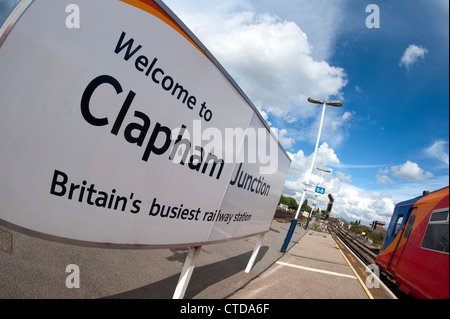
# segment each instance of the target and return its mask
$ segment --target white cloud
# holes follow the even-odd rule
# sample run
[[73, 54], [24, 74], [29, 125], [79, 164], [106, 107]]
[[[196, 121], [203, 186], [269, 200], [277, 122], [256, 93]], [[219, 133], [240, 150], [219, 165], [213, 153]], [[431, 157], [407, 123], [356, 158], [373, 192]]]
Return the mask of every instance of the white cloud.
[[[334, 171], [337, 177], [334, 177], [330, 174], [323, 174], [323, 177], [318, 171], [314, 171], [309, 183], [315, 185], [319, 184], [326, 189], [327, 194], [332, 194], [335, 199], [332, 214], [336, 216], [340, 216], [352, 220], [361, 220], [368, 224], [374, 220], [381, 220], [388, 223], [394, 207], [392, 199], [385, 194], [377, 192], [369, 192], [347, 183], [351, 180], [351, 175], [338, 171]], [[289, 174], [294, 180], [288, 180], [285, 185], [284, 194], [300, 200], [304, 188], [307, 176], [311, 164], [312, 154], [307, 157], [301, 149], [295, 154], [289, 153], [292, 160], [291, 167]], [[339, 160], [333, 149], [330, 148], [326, 142], [319, 147], [316, 159], [315, 167], [327, 168], [325, 166], [339, 166]], [[322, 196], [314, 197], [308, 192], [306, 198], [310, 204], [316, 199], [319, 208], [325, 209], [328, 202], [327, 196]]]
[[426, 180], [434, 176], [431, 172], [427, 172], [418, 166], [418, 164], [410, 161], [407, 161], [407, 162], [401, 165], [397, 166], [392, 166], [391, 169], [392, 175], [406, 180], [411, 181]]
[[[262, 110], [258, 110], [259, 112], [266, 122], [268, 121], [268, 116], [267, 112], [266, 112]], [[270, 123], [269, 124], [270, 126]]]
[[392, 214], [394, 206], [393, 200], [388, 195], [374, 191], [367, 191], [349, 184], [343, 184], [335, 183], [337, 187], [334, 192], [335, 203], [333, 209], [335, 215], [339, 216], [346, 217], [350, 220], [361, 220], [367, 224], [371, 223], [372, 221], [377, 220], [388, 222]]
[[208, 47], [236, 79], [255, 104], [278, 116], [284, 116], [288, 113], [300, 114], [300, 116], [307, 116], [306, 109], [292, 107], [293, 104], [306, 104], [307, 95], [317, 96], [321, 97], [340, 94], [340, 90], [346, 84], [345, 73], [343, 69], [331, 66], [323, 61], [318, 62], [313, 60], [309, 43], [305, 33], [293, 22], [282, 21], [273, 16], [246, 13], [232, 23], [224, 22], [225, 28], [221, 34], [209, 34], [205, 38]]
[[[331, 193], [335, 199], [332, 213], [336, 216], [344, 217], [348, 220], [362, 220], [366, 225], [377, 219], [388, 223], [396, 203], [421, 195], [423, 190], [436, 190], [448, 184], [448, 176], [433, 178], [433, 174], [424, 170], [416, 163], [408, 161], [401, 165], [389, 167], [385, 164], [379, 165], [355, 165], [341, 164], [339, 159], [334, 150], [328, 144], [323, 143], [318, 150], [315, 167], [341, 167], [347, 169], [364, 169], [379, 168], [376, 177], [378, 183], [384, 185], [384, 190], [368, 191], [349, 184], [351, 178], [349, 174], [336, 170], [333, 175], [325, 173], [321, 178], [319, 172], [314, 170], [309, 183], [315, 185], [319, 184], [326, 189], [327, 194]], [[292, 160], [289, 179], [286, 183], [283, 193], [294, 198], [299, 201], [305, 187], [304, 183], [311, 164], [312, 154], [308, 156], [301, 150], [296, 153], [288, 153]], [[319, 208], [325, 209], [328, 201], [326, 196], [313, 197], [312, 193], [307, 193], [306, 198], [311, 205], [315, 199]], [[388, 174], [407, 181], [409, 183], [401, 183], [392, 179]]]
[[318, 61], [313, 58], [313, 49], [306, 34], [295, 22], [284, 20], [272, 14], [257, 14], [248, 1], [226, 1], [226, 5], [221, 1], [196, 1], [197, 5], [201, 2], [204, 6], [194, 10], [176, 1], [168, 1], [177, 7], [181, 18], [213, 54], [230, 74], [258, 108], [285, 119], [292, 123], [296, 118], [310, 118], [315, 116], [314, 108], [306, 100], [309, 95], [323, 98], [342, 95], [341, 89], [347, 84], [346, 73], [342, 68], [333, 66], [322, 60]]
[[270, 127], [270, 128], [277, 138], [278, 140], [285, 149], [288, 149], [292, 148], [293, 144], [295, 144], [295, 140], [292, 138], [286, 136], [287, 132], [287, 130], [285, 129], [281, 129], [281, 130], [275, 127]]
[[427, 49], [421, 46], [418, 46], [414, 44], [410, 44], [403, 54], [400, 61], [400, 66], [405, 66], [408, 70], [411, 65], [412, 65], [416, 63], [420, 58], [424, 59], [425, 55], [425, 54], [429, 53]]
[[[307, 157], [301, 149], [295, 154], [288, 152], [292, 160], [290, 168], [289, 175], [295, 179], [299, 185], [306, 181], [308, 172], [311, 166], [313, 154]], [[329, 148], [328, 143], [322, 143], [318, 148], [314, 167], [324, 168], [328, 165], [332, 164], [339, 163], [339, 160], [336, 155], [333, 149]], [[312, 174], [318, 174], [318, 171], [313, 171]], [[314, 178], [312, 176], [311, 180]]]
[[449, 159], [448, 146], [449, 142], [447, 141], [439, 140], [425, 150], [425, 153], [430, 157], [434, 159], [436, 159], [442, 162], [448, 166], [449, 164]]
[[391, 180], [388, 176], [384, 175], [377, 175], [379, 174], [376, 175], [377, 183], [382, 184], [391, 184], [395, 183], [395, 182]]
[[342, 181], [346, 183], [350, 183], [351, 181], [351, 175], [349, 175], [339, 171], [336, 171], [335, 173], [338, 178]]
[[348, 184], [346, 184], [341, 186], [341, 187], [334, 197], [335, 199], [335, 203], [333, 208], [338, 216], [346, 217], [350, 220], [360, 220], [368, 224], [375, 220], [389, 222], [391, 216], [395, 205], [391, 198], [382, 193], [366, 191]]
[[335, 44], [338, 38], [338, 35], [341, 30], [341, 26], [348, 22], [343, 18], [346, 13], [346, 0], [335, 0], [331, 1], [327, 0], [284, 0], [280, 2], [275, 2], [272, 0], [240, 0], [247, 1], [253, 4], [253, 10], [257, 12], [271, 12], [290, 21], [294, 21], [308, 36], [308, 40], [313, 48], [312, 55], [315, 61], [328, 60], [335, 52]]
[[[332, 193], [335, 200], [332, 211], [332, 215], [345, 218], [350, 221], [356, 220], [360, 220], [369, 225], [373, 220], [379, 220], [388, 223], [392, 214], [394, 207], [394, 202], [392, 198], [384, 193], [373, 191], [367, 191], [347, 183], [343, 183], [337, 178], [332, 178], [323, 182], [321, 186], [326, 188], [326, 193]], [[290, 191], [284, 192], [289, 196], [295, 196], [297, 193], [296, 199], [299, 200], [303, 191], [304, 185], [296, 182], [291, 181], [286, 183], [285, 190], [297, 187], [295, 192]], [[325, 209], [328, 202], [327, 196], [322, 196], [314, 197], [308, 192], [306, 198], [311, 206], [313, 201], [317, 201], [317, 204], [320, 209]]]

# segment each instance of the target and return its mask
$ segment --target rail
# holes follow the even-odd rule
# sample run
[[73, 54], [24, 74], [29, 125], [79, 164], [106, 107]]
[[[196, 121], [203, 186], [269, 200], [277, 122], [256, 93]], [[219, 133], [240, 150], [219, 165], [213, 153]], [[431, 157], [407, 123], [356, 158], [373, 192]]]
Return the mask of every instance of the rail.
[[338, 238], [346, 244], [349, 249], [359, 257], [364, 264], [368, 265], [375, 264], [375, 260], [378, 254], [374, 252], [375, 249], [368, 247], [363, 243], [361, 243], [358, 239], [351, 235], [342, 231], [340, 228], [333, 226], [329, 227], [330, 231], [334, 233]]
[[[366, 266], [375, 264], [376, 259], [378, 250], [367, 246], [349, 233], [343, 231], [335, 225], [329, 224], [327, 228], [330, 234], [337, 236], [341, 240]], [[402, 299], [407, 298], [407, 296], [399, 290], [394, 281], [387, 277], [384, 273], [379, 273], [380, 277], [379, 278], [385, 285], [397, 298]]]

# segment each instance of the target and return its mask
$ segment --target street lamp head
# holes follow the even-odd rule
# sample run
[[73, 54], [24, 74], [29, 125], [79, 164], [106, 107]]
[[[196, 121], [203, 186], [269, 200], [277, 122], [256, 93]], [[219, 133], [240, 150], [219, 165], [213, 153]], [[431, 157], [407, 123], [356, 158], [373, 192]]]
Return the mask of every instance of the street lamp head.
[[331, 173], [331, 170], [324, 169], [322, 168], [316, 167], [317, 170], [327, 173]]
[[308, 102], [316, 104], [324, 104], [337, 107], [341, 107], [342, 106], [342, 102], [338, 100], [330, 101], [326, 101], [310, 97], [307, 98]]
[[342, 106], [342, 102], [338, 100], [334, 100], [336, 101], [326, 101], [326, 104], [331, 106], [340, 107]]
[[325, 102], [323, 101], [315, 98], [309, 97], [307, 98], [308, 102], [316, 104], [322, 104]]

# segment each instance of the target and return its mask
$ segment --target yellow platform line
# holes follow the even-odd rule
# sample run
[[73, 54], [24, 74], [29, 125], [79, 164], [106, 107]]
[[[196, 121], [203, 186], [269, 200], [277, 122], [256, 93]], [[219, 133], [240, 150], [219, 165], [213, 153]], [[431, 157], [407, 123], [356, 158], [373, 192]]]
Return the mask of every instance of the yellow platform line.
[[369, 298], [370, 299], [374, 299], [373, 295], [370, 292], [354, 268], [348, 260], [345, 255], [342, 251], [340, 247], [338, 246], [330, 234], [330, 237], [335, 245], [338, 249], [343, 257], [350, 267], [354, 273], [360, 283], [365, 291]]

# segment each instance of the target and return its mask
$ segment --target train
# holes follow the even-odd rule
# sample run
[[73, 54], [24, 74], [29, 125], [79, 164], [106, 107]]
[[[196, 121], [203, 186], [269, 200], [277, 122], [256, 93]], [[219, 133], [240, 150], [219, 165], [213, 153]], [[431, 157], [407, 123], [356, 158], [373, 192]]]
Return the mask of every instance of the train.
[[449, 299], [449, 187], [447, 187], [431, 192], [425, 192], [420, 196], [396, 204], [387, 231], [385, 239], [376, 259], [376, 264], [380, 270], [393, 280], [401, 291], [414, 298], [421, 299]]

